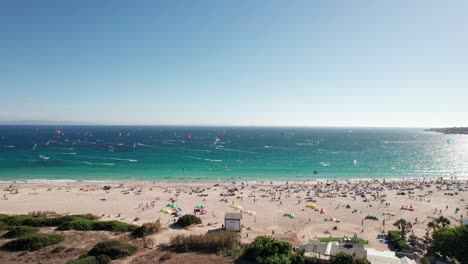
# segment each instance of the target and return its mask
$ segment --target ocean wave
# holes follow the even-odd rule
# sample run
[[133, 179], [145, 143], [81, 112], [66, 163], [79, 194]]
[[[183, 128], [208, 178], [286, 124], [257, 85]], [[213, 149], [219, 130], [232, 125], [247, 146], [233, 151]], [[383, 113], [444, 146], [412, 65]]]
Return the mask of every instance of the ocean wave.
[[385, 144], [412, 144], [417, 143], [419, 142], [413, 141], [383, 141], [380, 143]]
[[0, 147], [9, 148], [14, 148], [17, 146], [9, 145], [0, 145]]
[[86, 157], [88, 156], [84, 157], [84, 158], [95, 159], [112, 160], [123, 161], [132, 162], [136, 162], [139, 160], [133, 159], [127, 159], [119, 158], [103, 157]]
[[146, 147], [150, 147], [154, 148], [157, 146], [151, 145], [149, 145], [141, 143], [137, 143], [136, 146]]
[[198, 160], [202, 160], [212, 162], [222, 162], [222, 160], [214, 159], [210, 159], [197, 157], [189, 156], [184, 156], [182, 157]]
[[288, 150], [297, 149], [295, 148], [280, 147], [272, 146], [265, 145], [264, 148], [271, 149], [281, 149]]
[[93, 166], [97, 165], [98, 167], [99, 165], [104, 166], [114, 166], [117, 164], [113, 163], [94, 163], [85, 161], [81, 162], [87, 165]]
[[327, 167], [330, 166], [330, 162], [320, 162], [321, 166]]
[[75, 155], [78, 153], [74, 152], [67, 152], [69, 153], [61, 152], [57, 152], [52, 154], [63, 155]]
[[39, 155], [39, 159], [40, 158], [44, 160], [48, 160], [51, 158], [48, 156], [44, 155], [40, 154], [42, 155]]
[[305, 143], [299, 142], [295, 144], [301, 146], [305, 145], [310, 146], [316, 145], [318, 144], [314, 144], [310, 142]]
[[239, 150], [227, 148], [221, 148], [217, 147], [214, 149], [221, 150], [235, 152], [246, 153], [253, 154], [257, 154], [257, 153], [249, 151]]

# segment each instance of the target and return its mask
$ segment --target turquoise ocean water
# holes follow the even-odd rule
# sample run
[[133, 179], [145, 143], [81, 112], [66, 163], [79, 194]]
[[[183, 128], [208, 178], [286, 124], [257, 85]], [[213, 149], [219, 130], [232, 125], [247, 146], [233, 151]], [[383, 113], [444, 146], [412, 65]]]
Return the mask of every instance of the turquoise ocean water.
[[468, 177], [468, 135], [448, 135], [426, 132], [421, 129], [371, 128], [298, 128], [264, 127], [152, 127], [84, 126], [0, 126], [0, 180], [42, 179], [55, 180], [63, 179], [80, 180], [166, 180], [171, 181], [190, 180], [253, 180], [266, 179], [289, 180], [434, 177]]

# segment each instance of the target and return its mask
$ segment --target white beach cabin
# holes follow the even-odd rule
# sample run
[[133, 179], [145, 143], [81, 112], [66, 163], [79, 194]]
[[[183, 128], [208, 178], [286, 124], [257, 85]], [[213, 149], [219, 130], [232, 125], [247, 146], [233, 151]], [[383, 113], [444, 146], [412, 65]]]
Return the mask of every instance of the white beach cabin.
[[242, 214], [240, 213], [226, 213], [225, 216], [225, 230], [230, 231], [235, 231], [240, 232], [242, 224], [241, 225]]

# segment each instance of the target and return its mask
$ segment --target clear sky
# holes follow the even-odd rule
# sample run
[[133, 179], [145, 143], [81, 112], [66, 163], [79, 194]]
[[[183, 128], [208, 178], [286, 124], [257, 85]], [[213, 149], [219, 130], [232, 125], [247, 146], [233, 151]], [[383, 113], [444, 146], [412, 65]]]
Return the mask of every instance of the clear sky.
[[468, 1], [395, 1], [252, 1], [94, 1], [2, 0], [0, 4], [0, 121], [23, 120], [74, 121], [103, 124], [188, 125], [276, 125], [299, 126], [402, 126], [421, 127], [444, 126], [468, 126]]

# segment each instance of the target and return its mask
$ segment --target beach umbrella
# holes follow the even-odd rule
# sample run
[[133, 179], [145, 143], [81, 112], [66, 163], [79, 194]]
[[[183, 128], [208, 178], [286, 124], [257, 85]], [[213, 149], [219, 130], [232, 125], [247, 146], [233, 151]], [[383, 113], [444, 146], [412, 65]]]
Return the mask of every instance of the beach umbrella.
[[204, 209], [207, 207], [203, 205], [198, 205], [194, 208], [200, 209]]
[[173, 203], [169, 203], [171, 204], [167, 204], [166, 207], [174, 208], [178, 207], [177, 204]]
[[317, 205], [316, 205], [312, 203], [308, 203], [307, 202], [306, 207], [312, 209], [317, 209]]
[[181, 211], [182, 211], [182, 208], [181, 207], [177, 207], [178, 210]]

